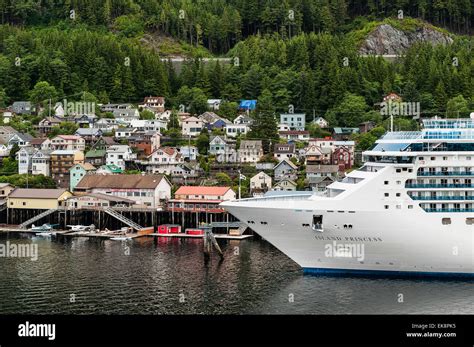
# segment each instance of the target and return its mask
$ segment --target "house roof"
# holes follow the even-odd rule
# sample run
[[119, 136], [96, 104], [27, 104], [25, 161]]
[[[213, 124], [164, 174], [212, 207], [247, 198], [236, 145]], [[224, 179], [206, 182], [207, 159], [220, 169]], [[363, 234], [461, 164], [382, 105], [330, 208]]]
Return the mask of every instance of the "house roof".
[[82, 139], [80, 136], [76, 135], [58, 135], [55, 137], [63, 138], [61, 139], [68, 140], [73, 140], [78, 141]]
[[262, 148], [262, 141], [260, 140], [241, 140], [240, 147], [240, 149], [258, 149]]
[[78, 130], [77, 128], [76, 134], [80, 136], [95, 135], [95, 136], [101, 133], [102, 132], [100, 129], [96, 128], [79, 128]]
[[192, 116], [186, 118], [182, 121], [185, 122], [189, 121], [198, 122], [202, 122], [202, 120], [196, 117]]
[[321, 176], [319, 177], [310, 177], [307, 179], [308, 183], [314, 184], [318, 184], [325, 181], [331, 181], [331, 183], [335, 181], [336, 180], [334, 177], [330, 176]]
[[149, 156], [149, 157], [154, 153], [158, 151], [162, 151], [166, 154], [170, 156], [174, 155], [176, 153], [178, 156], [179, 152], [176, 148], [172, 147], [161, 147], [157, 149]]
[[108, 170], [113, 173], [121, 173], [124, 171], [121, 168], [115, 165], [111, 164], [107, 165], [104, 165], [99, 168], [100, 169], [104, 170]]
[[31, 135], [27, 133], [18, 133], [13, 136], [12, 135], [12, 139], [15, 135], [17, 136], [23, 141], [27, 142], [31, 141], [34, 137]]
[[290, 130], [288, 131], [280, 131], [279, 134], [282, 135], [308, 135], [308, 137], [310, 133], [309, 131], [301, 130]]
[[31, 145], [41, 145], [44, 141], [45, 143], [46, 138], [33, 138], [30, 142]]
[[68, 190], [64, 189], [32, 189], [16, 188], [9, 196], [9, 198], [28, 198], [51, 199], [57, 199]]
[[149, 96], [144, 98], [144, 103], [153, 102], [153, 103], [157, 102], [161, 104], [163, 104], [165, 102], [165, 98], [161, 96]]
[[182, 186], [175, 192], [175, 196], [178, 195], [224, 195], [232, 188], [228, 187], [205, 186]]
[[112, 189], [116, 188], [125, 189], [155, 189], [165, 177], [161, 175], [149, 175], [133, 174], [131, 175], [87, 175], [77, 184], [76, 189], [110, 188]]
[[89, 163], [77, 163], [79, 164], [75, 164], [83, 168], [84, 170], [89, 171], [93, 171], [97, 169], [91, 164]]
[[357, 133], [359, 132], [359, 128], [355, 128], [341, 127], [336, 127], [332, 129], [335, 134], [348, 134]]
[[43, 119], [38, 123], [41, 124], [48, 122], [51, 123], [59, 124], [64, 121], [55, 117], [47, 117]]
[[86, 158], [91, 158], [104, 157], [106, 154], [106, 150], [89, 150], [85, 155]]
[[292, 162], [286, 159], [284, 159], [279, 162], [279, 163], [274, 166], [274, 170], [275, 169], [283, 163], [285, 163], [289, 165], [292, 169], [296, 170], [298, 167]]
[[337, 165], [307, 165], [306, 168], [306, 172], [309, 173], [335, 173], [339, 171], [339, 166]]
[[108, 137], [105, 136], [101, 137], [106, 145], [115, 145], [117, 144], [113, 138], [114, 137]]
[[292, 180], [288, 179], [289, 178], [285, 178], [279, 181], [274, 184], [274, 187], [279, 186], [284, 182], [287, 182], [296, 187], [297, 185], [297, 183]]

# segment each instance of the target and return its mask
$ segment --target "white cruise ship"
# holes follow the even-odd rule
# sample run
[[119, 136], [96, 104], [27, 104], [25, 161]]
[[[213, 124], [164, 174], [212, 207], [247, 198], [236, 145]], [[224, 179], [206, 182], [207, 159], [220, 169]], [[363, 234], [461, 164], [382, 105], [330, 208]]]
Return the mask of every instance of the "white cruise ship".
[[450, 276], [474, 276], [474, 119], [431, 119], [423, 121], [423, 131], [399, 132], [389, 132], [376, 142], [374, 148], [363, 153], [364, 165], [359, 169], [351, 172], [340, 182], [336, 182], [328, 186], [326, 192], [273, 196], [229, 201], [221, 204], [228, 211], [304, 268], [305, 272], [362, 274]]

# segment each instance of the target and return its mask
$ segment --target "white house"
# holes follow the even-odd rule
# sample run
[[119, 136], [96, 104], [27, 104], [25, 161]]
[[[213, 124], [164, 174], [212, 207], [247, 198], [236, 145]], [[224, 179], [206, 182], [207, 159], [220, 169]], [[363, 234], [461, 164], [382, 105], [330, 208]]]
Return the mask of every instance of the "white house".
[[131, 137], [134, 133], [138, 131], [137, 128], [119, 128], [115, 130], [114, 137], [117, 139], [126, 139]]
[[323, 117], [318, 117], [311, 122], [317, 125], [321, 128], [326, 128], [330, 125], [329, 124]]
[[150, 96], [144, 98], [144, 102], [138, 106], [145, 109], [150, 109], [155, 110], [158, 112], [163, 112], [165, 107], [165, 98], [161, 96]]
[[99, 129], [103, 132], [106, 133], [113, 132], [114, 130], [119, 128], [119, 125], [115, 119], [109, 118], [102, 118], [98, 120], [93, 124], [93, 127]]
[[50, 174], [50, 155], [51, 151], [49, 150], [38, 150], [33, 154], [32, 158], [31, 173], [33, 175], [40, 175], [49, 176]]
[[171, 198], [171, 184], [163, 175], [149, 175], [133, 174], [131, 175], [87, 175], [83, 177], [75, 187], [75, 192], [90, 193], [99, 193], [133, 200], [136, 204], [152, 208], [156, 208], [161, 207], [161, 203]]
[[246, 125], [250, 126], [253, 122], [253, 119], [247, 115], [245, 114], [241, 114], [234, 119], [233, 123], [237, 125]]
[[182, 134], [185, 136], [197, 136], [200, 134], [203, 127], [203, 121], [193, 116], [192, 116], [183, 120], [181, 125], [182, 127]]
[[18, 162], [18, 173], [21, 174], [27, 174], [31, 173], [32, 159], [33, 154], [37, 151], [37, 150], [32, 147], [23, 147], [16, 153], [16, 157]]
[[173, 173], [178, 165], [184, 163], [183, 155], [176, 148], [170, 147], [161, 147], [153, 152], [148, 158], [148, 162], [141, 162], [147, 166], [147, 172], [169, 174]]
[[280, 138], [284, 139], [288, 141], [309, 141], [310, 137], [310, 133], [309, 131], [299, 130], [291, 130], [289, 131], [280, 131], [279, 134]]
[[171, 110], [166, 110], [163, 112], [159, 112], [155, 113], [155, 119], [163, 120], [167, 122], [169, 122], [172, 112]]
[[106, 165], [115, 165], [125, 171], [127, 161], [131, 161], [136, 159], [136, 154], [132, 152], [132, 149], [127, 145], [113, 145], [108, 148], [106, 152]]
[[163, 129], [167, 129], [167, 121], [159, 119], [149, 120], [141, 120], [137, 119], [139, 120], [133, 120], [129, 123], [131, 128], [135, 128], [139, 131], [156, 131], [160, 132], [162, 128]]
[[5, 124], [9, 124], [11, 119], [13, 118], [13, 113], [10, 111], [6, 111], [4, 112], [3, 113], [3, 123]]
[[262, 171], [251, 177], [250, 182], [250, 188], [251, 192], [261, 192], [259, 193], [265, 192], [271, 189], [272, 185], [272, 178], [267, 174]]
[[272, 190], [277, 191], [296, 191], [297, 185], [295, 182], [289, 179], [284, 179], [278, 182], [274, 185]]
[[304, 113], [283, 113], [285, 114], [280, 114], [280, 123], [285, 124], [287, 124], [290, 128], [290, 130], [298, 130], [300, 131], [305, 130], [306, 116]]
[[140, 115], [138, 109], [133, 108], [131, 109], [116, 109], [113, 111], [113, 115], [117, 122], [122, 123], [129, 123], [133, 120], [139, 119]]
[[225, 127], [226, 135], [230, 137], [236, 137], [240, 135], [241, 134], [247, 134], [250, 129], [248, 125], [244, 124], [227, 124]]
[[197, 158], [198, 152], [198, 148], [194, 146], [190, 146], [186, 145], [180, 147], [180, 152], [183, 158], [184, 159], [188, 159], [191, 161], [195, 161]]
[[238, 158], [241, 163], [254, 163], [258, 162], [263, 155], [263, 148], [261, 140], [241, 140], [240, 147], [238, 151]]
[[279, 123], [277, 127], [278, 127], [278, 132], [286, 131], [290, 131], [291, 130], [289, 125], [288, 124], [280, 123]]
[[207, 105], [209, 110], [215, 111], [219, 110], [219, 109], [221, 103], [221, 99], [208, 99], [207, 101]]
[[274, 145], [274, 153], [273, 155], [275, 159], [279, 160], [288, 159], [288, 160], [293, 157], [296, 157], [296, 153], [295, 144], [289, 143], [291, 144], [283, 143], [279, 143]]

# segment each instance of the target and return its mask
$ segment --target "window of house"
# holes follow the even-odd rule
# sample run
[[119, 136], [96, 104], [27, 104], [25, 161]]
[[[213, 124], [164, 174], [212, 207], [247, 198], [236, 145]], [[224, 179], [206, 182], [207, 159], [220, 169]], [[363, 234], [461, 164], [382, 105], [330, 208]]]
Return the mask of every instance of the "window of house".
[[389, 181], [384, 181], [384, 185], [388, 185], [389, 183]]
[[386, 197], [389, 197], [389, 193], [384, 193], [385, 198]]
[[396, 196], [399, 197], [401, 196], [401, 193], [396, 193]]
[[389, 205], [384, 205], [385, 210], [386, 209], [389, 209]]
[[450, 225], [451, 223], [451, 218], [442, 218], [442, 225]]

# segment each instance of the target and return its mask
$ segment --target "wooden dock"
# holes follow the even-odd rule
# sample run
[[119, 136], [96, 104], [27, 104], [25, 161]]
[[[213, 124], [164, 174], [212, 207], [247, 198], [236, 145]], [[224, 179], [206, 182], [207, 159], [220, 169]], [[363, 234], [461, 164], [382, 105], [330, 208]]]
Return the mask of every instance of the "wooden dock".
[[[182, 233], [166, 233], [168, 234], [160, 233], [150, 233], [152, 234], [147, 234], [148, 236], [161, 237], [168, 237], [189, 238], [202, 238], [205, 236], [203, 235], [193, 235]], [[240, 240], [248, 238], [253, 237], [253, 235], [239, 235], [219, 234], [214, 234], [215, 239], [225, 239]]]

